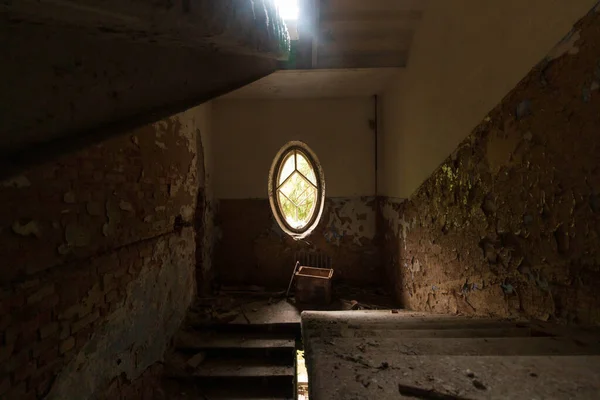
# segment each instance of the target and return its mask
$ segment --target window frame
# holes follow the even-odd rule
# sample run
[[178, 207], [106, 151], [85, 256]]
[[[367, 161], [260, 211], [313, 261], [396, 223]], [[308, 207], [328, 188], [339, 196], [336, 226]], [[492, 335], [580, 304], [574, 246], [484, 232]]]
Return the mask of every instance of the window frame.
[[[309, 235], [317, 226], [322, 214], [325, 196], [325, 181], [322, 168], [315, 154], [304, 142], [294, 141], [288, 143], [281, 148], [274, 159], [269, 176], [269, 199], [272, 211], [275, 218], [282, 230], [292, 237], [297, 240], [301, 239]], [[293, 228], [287, 221], [281, 207], [278, 194], [280, 187], [286, 182], [278, 183], [284, 163], [290, 153], [299, 151], [307, 160], [313, 170], [316, 180], [315, 186], [317, 190], [316, 203], [311, 217], [304, 227], [300, 228]], [[310, 179], [302, 174], [297, 168], [297, 157], [294, 153], [295, 161], [295, 168], [291, 175], [297, 171], [300, 174], [311, 184]]]

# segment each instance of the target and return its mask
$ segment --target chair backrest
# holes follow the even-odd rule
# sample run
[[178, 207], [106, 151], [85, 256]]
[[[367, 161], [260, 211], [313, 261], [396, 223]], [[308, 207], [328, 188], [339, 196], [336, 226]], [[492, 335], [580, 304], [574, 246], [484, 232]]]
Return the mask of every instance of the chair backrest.
[[294, 253], [294, 261], [299, 261], [301, 266], [305, 266], [319, 268], [332, 268], [332, 262], [331, 257], [323, 253], [317, 252], [312, 252], [300, 251]]

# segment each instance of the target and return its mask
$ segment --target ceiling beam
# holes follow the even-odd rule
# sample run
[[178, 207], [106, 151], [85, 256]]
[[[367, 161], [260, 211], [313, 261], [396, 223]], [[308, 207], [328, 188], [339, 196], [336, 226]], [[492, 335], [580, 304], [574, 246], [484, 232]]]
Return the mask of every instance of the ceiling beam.
[[31, 23], [37, 25], [58, 26], [68, 28], [79, 28], [93, 35], [139, 43], [159, 44], [163, 46], [187, 47], [207, 51], [217, 49], [221, 52], [287, 60], [288, 50], [284, 43], [285, 37], [281, 32], [280, 28], [284, 23], [283, 19], [275, 18], [276, 12], [273, 4], [254, 0], [178, 1], [70, 0], [19, 0], [17, 1], [0, 1], [0, 10], [10, 23]]

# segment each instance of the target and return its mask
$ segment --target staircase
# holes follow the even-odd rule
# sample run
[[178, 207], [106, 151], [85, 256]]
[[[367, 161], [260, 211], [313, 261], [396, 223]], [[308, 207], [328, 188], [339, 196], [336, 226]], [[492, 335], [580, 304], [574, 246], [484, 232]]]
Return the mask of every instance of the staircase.
[[176, 336], [174, 344], [174, 351], [166, 357], [165, 374], [165, 385], [172, 399], [255, 399], [295, 399], [295, 373], [296, 343], [300, 333], [299, 319], [295, 322], [259, 318], [255, 321], [241, 317], [230, 322], [211, 325], [194, 322], [195, 318], [191, 317], [187, 327]]

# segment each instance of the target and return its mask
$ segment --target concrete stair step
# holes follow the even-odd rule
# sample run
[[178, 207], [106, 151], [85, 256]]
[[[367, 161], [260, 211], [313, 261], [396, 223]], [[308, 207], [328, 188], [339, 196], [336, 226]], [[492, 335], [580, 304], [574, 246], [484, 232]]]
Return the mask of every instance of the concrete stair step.
[[169, 388], [169, 399], [180, 400], [205, 400], [207, 399], [214, 400], [291, 400], [294, 398], [293, 393], [293, 385], [289, 382], [285, 385], [273, 385], [253, 384], [249, 385], [231, 384], [226, 382], [221, 386], [204, 382], [192, 381], [186, 381], [169, 379], [165, 381], [165, 386]]
[[188, 318], [188, 327], [199, 330], [208, 330], [220, 332], [243, 333], [285, 333], [294, 335], [295, 337], [299, 337], [301, 331], [300, 322], [250, 322], [237, 320], [226, 323], [218, 323], [218, 324], [203, 322], [192, 317], [193, 318]]
[[333, 338], [321, 340], [313, 339], [310, 350], [317, 353], [333, 349], [340, 354], [364, 353], [365, 357], [372, 353], [388, 352], [399, 355], [443, 355], [482, 356], [526, 356], [547, 355], [551, 356], [574, 355], [600, 355], [600, 345], [593, 346], [581, 343], [569, 338], [547, 337], [512, 337], [490, 338], [407, 338], [403, 337], [395, 338], [388, 338], [372, 337], [361, 342], [355, 338]]
[[312, 331], [307, 334], [306, 338], [322, 337], [363, 338], [379, 337], [408, 338], [479, 338], [522, 337], [528, 337], [532, 336], [532, 331], [528, 328], [502, 328], [446, 329], [394, 329], [390, 330], [384, 329], [366, 329], [354, 330], [350, 329], [324, 335], [314, 334], [319, 331]]
[[238, 363], [226, 364], [208, 364], [201, 367], [194, 372], [194, 376], [199, 377], [233, 378], [262, 378], [285, 377], [294, 378], [294, 366], [272, 365], [242, 365]]
[[276, 358], [262, 357], [258, 358], [232, 357], [207, 358], [196, 367], [192, 367], [187, 363], [193, 355], [177, 352], [170, 355], [167, 359], [167, 376], [171, 377], [194, 378], [270, 378], [287, 377], [294, 378], [294, 362], [293, 358], [289, 360], [283, 360]]
[[[454, 317], [456, 318], [393, 318], [381, 321], [376, 320], [370, 321], [356, 321], [351, 320], [327, 322], [327, 330], [338, 328], [355, 329], [371, 328], [370, 329], [384, 328], [388, 330], [399, 330], [404, 329], [408, 330], [429, 329], [479, 329], [502, 328], [513, 328], [511, 327], [524, 328], [529, 327], [529, 324], [524, 322], [500, 321], [485, 319], [478, 319]], [[324, 323], [321, 321], [309, 320], [306, 326], [309, 328]]]
[[206, 332], [182, 331], [176, 335], [175, 342], [176, 348], [181, 349], [196, 350], [219, 349], [295, 349], [296, 343], [294, 335], [278, 333], [263, 333], [251, 332], [247, 333], [223, 332]]
[[253, 377], [260, 378], [283, 377], [294, 378], [294, 365], [273, 365], [259, 361], [249, 362], [241, 360], [209, 360], [194, 371], [194, 376], [199, 377]]

